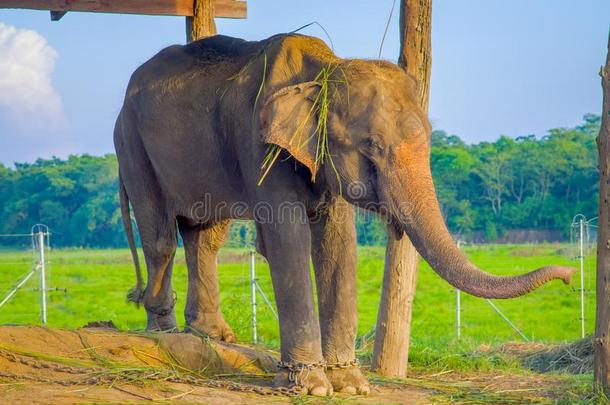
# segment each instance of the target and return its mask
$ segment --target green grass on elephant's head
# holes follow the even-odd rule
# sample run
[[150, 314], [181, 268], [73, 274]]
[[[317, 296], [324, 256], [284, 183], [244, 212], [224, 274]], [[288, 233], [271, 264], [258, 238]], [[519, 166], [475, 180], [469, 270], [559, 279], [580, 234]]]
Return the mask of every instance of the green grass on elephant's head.
[[[121, 329], [143, 329], [145, 325], [145, 309], [126, 302], [126, 294], [136, 281], [128, 249], [105, 250], [67, 249], [51, 251], [47, 253], [50, 288], [48, 310], [48, 322], [51, 326], [75, 328], [96, 320], [111, 320]], [[512, 300], [498, 300], [494, 303], [528, 338], [548, 342], [570, 341], [580, 337], [579, 277], [571, 287], [554, 281], [524, 297]], [[420, 266], [413, 314], [411, 355], [415, 361], [425, 364], [433, 360], [428, 349], [441, 353], [449, 347], [456, 348], [456, 290], [439, 278], [423, 261]], [[464, 247], [465, 252], [473, 262], [489, 272], [502, 275], [518, 274], [549, 264], [577, 265], [564, 245], [483, 245]], [[241, 341], [252, 341], [248, 254], [246, 249], [223, 249], [219, 259], [219, 276], [221, 292], [222, 310]], [[492, 308], [485, 300], [461, 294], [461, 339], [474, 346], [522, 339]], [[382, 284], [384, 247], [360, 247], [359, 251], [358, 288], [359, 334], [364, 335], [375, 326]], [[39, 323], [39, 278], [35, 274], [0, 311], [0, 323]], [[0, 295], [7, 293], [31, 268], [35, 256], [29, 251], [1, 251], [0, 256]], [[260, 294], [257, 298], [258, 337], [264, 343], [277, 348], [279, 341], [278, 323]], [[179, 325], [184, 326], [182, 313], [186, 297], [187, 271], [183, 254], [179, 249], [173, 271], [173, 287], [177, 297], [176, 312]], [[585, 287], [586, 333], [594, 330], [594, 256], [586, 258]], [[258, 283], [273, 305], [273, 292], [267, 263], [258, 256], [256, 263]], [[479, 367], [484, 367], [488, 360], [480, 359]]]

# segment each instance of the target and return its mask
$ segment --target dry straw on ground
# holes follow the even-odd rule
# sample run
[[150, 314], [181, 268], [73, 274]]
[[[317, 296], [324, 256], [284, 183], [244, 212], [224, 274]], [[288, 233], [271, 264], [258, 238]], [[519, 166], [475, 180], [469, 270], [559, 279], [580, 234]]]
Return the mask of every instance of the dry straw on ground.
[[572, 343], [556, 345], [549, 345], [541, 343], [508, 343], [501, 346], [498, 350], [499, 352], [515, 356], [521, 361], [524, 366], [534, 371], [542, 373], [553, 372], [561, 372], [573, 374], [584, 374], [593, 372], [593, 345], [591, 336]]

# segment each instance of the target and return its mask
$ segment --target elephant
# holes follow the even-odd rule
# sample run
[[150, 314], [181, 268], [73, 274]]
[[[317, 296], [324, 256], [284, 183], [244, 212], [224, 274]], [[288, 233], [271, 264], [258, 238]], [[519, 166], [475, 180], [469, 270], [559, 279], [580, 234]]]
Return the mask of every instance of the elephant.
[[[473, 265], [455, 245], [442, 217], [430, 170], [430, 123], [417, 102], [417, 82], [395, 64], [385, 61], [338, 58], [321, 39], [294, 33], [277, 35], [261, 41], [251, 41], [219, 35], [164, 49], [133, 72], [115, 127], [114, 140], [119, 166], [119, 192], [123, 218], [137, 273], [139, 269], [130, 216], [131, 204], [142, 243], [148, 278], [144, 291], [140, 276], [133, 298], [142, 300], [147, 313], [147, 329], [162, 330], [176, 328], [171, 280], [172, 264], [177, 244], [177, 231], [183, 237], [189, 278], [185, 316], [187, 326], [229, 341], [234, 338], [219, 309], [215, 259], [232, 219], [250, 219], [256, 222], [258, 249], [269, 263], [279, 316], [281, 361], [273, 385], [321, 396], [337, 391], [368, 394], [369, 384], [357, 365], [354, 352], [357, 321], [356, 298], [356, 250], [353, 205], [378, 214], [398, 238], [407, 235], [433, 270], [455, 288], [482, 298], [508, 298], [521, 296], [556, 278], [569, 284], [574, 268], [547, 266], [520, 276], [502, 277], [489, 274]], [[309, 265], [312, 259], [318, 296], [319, 317], [315, 309]]]

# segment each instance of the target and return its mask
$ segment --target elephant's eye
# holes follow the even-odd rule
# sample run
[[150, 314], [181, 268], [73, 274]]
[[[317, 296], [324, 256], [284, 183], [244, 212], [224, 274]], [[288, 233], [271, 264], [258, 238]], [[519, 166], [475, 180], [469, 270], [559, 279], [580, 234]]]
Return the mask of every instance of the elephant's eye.
[[383, 147], [380, 142], [379, 142], [375, 139], [367, 139], [365, 145], [366, 143], [366, 148], [372, 153], [379, 153], [383, 151]]

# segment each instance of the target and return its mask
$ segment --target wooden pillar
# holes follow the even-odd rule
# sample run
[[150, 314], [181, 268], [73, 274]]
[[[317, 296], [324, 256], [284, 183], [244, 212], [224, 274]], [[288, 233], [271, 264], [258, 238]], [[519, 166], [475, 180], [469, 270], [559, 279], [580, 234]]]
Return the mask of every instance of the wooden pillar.
[[400, 28], [400, 33], [401, 37], [400, 48], [399, 65], [418, 81], [419, 85], [419, 92], [418, 99], [420, 106], [426, 114], [428, 113], [432, 54], [431, 53], [431, 30], [432, 8], [432, 0], [401, 0]]
[[216, 34], [216, 27], [214, 19], [215, 11], [214, 4], [215, 0], [194, 0], [194, 13], [193, 17], [186, 17], [186, 32], [187, 42], [191, 42], [195, 40], [214, 35]]
[[407, 372], [409, 343], [412, 307], [416, 286], [419, 255], [406, 235], [399, 239], [393, 236], [393, 232], [388, 232], [388, 241], [386, 250], [383, 286], [377, 320], [373, 355], [371, 367], [372, 371], [388, 377], [405, 377]]
[[[400, 239], [396, 239], [395, 232], [388, 232], [382, 292], [376, 327], [376, 333], [371, 370], [386, 376], [393, 377], [405, 377], [407, 370], [412, 308], [417, 282], [418, 253], [406, 234]], [[419, 82], [419, 102], [424, 111], [428, 113], [429, 88], [431, 65], [431, 20], [432, 0], [401, 0], [400, 27], [401, 42], [399, 64]]]
[[605, 66], [601, 69], [600, 74], [602, 79], [603, 97], [602, 118], [600, 132], [597, 140], [599, 152], [599, 169], [600, 175], [597, 255], [596, 298], [596, 325], [594, 345], [595, 354], [594, 359], [594, 373], [595, 383], [605, 391], [606, 395], [610, 395], [610, 35], [609, 33], [608, 46], [608, 52]]

